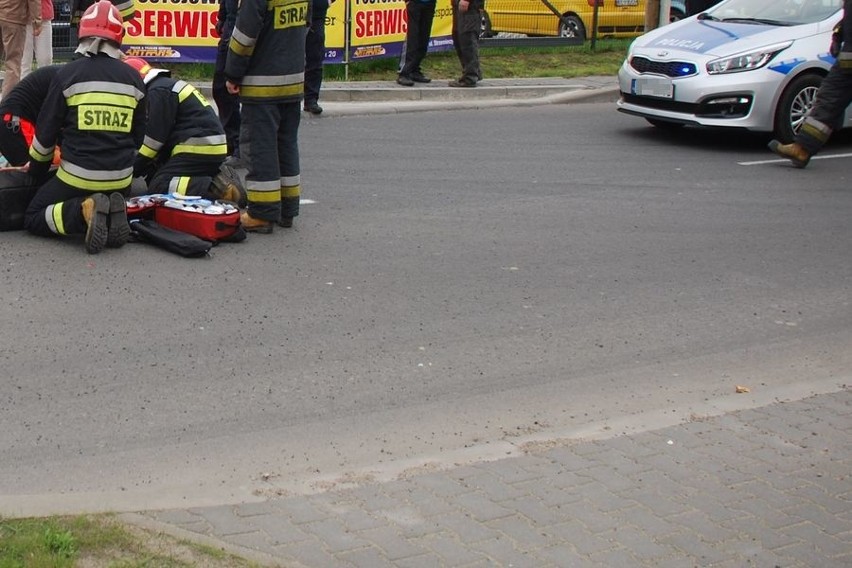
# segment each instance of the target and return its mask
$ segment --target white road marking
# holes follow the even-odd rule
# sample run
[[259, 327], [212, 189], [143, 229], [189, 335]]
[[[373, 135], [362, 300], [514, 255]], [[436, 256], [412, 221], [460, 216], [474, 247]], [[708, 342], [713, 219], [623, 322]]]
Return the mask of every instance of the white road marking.
[[315, 204], [316, 202], [316, 201], [309, 199], [301, 199], [300, 202], [300, 204]]
[[[779, 159], [764, 160], [743, 162], [738, 162], [738, 165], [745, 166], [760, 165], [774, 163], [791, 163], [788, 159], [779, 158]], [[821, 155], [812, 157], [811, 160], [820, 160], [852, 157], [852, 153], [847, 153], [845, 154]]]

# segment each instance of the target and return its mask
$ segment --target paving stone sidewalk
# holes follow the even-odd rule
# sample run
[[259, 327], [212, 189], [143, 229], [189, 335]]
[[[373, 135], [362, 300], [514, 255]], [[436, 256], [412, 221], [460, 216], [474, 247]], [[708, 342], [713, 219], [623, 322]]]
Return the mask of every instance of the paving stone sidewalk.
[[222, 547], [265, 565], [292, 567], [586, 567], [810, 567], [852, 567], [852, 391], [847, 389], [802, 400], [735, 412], [654, 431], [556, 447], [537, 453], [344, 490], [270, 500], [260, 503], [128, 514], [127, 519]]

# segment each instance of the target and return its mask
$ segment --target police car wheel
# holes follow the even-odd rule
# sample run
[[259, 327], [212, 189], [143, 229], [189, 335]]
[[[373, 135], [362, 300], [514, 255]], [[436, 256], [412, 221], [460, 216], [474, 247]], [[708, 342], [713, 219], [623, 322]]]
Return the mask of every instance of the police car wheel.
[[781, 96], [775, 113], [773, 133], [776, 139], [784, 143], [789, 143], [793, 141], [795, 135], [814, 103], [818, 90], [823, 78], [817, 74], [809, 73], [798, 77], [789, 84]]

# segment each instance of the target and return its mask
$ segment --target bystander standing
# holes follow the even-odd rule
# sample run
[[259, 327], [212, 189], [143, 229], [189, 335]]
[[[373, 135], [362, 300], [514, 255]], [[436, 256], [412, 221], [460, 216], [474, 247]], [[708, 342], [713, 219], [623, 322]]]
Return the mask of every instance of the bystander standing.
[[482, 78], [479, 56], [479, 39], [481, 24], [481, 11], [483, 7], [483, 0], [451, 0], [453, 17], [453, 27], [452, 32], [453, 44], [462, 69], [461, 77], [448, 83], [450, 87], [475, 87]]
[[397, 83], [404, 86], [412, 86], [416, 83], [428, 83], [432, 80], [422, 73], [421, 65], [427, 54], [429, 44], [436, 5], [436, 0], [406, 0], [407, 26], [406, 38], [401, 55]]
[[304, 93], [304, 110], [315, 115], [321, 114], [323, 109], [318, 103], [323, 77], [323, 67], [325, 56], [325, 27], [328, 9], [334, 0], [313, 0], [312, 7], [312, 13], [309, 27], [307, 31], [305, 51], [306, 55]]
[[25, 77], [32, 71], [34, 58], [38, 68], [53, 64], [52, 27], [52, 22], [55, 14], [52, 0], [41, 0], [41, 24], [39, 32], [35, 32], [35, 24], [31, 23], [27, 27], [21, 67], [21, 78]]
[[0, 0], [0, 33], [5, 61], [2, 94], [5, 97], [19, 81], [21, 77], [21, 69], [26, 39], [27, 26], [32, 25], [33, 33], [37, 35], [40, 31], [42, 22], [41, 9], [41, 0]]

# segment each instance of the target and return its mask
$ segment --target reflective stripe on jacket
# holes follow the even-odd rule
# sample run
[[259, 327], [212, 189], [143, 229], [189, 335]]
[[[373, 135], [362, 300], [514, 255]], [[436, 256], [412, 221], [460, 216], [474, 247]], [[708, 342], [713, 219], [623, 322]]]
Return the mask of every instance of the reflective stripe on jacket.
[[144, 138], [146, 117], [145, 106], [145, 87], [138, 73], [128, 65], [105, 55], [82, 57], [63, 66], [58, 72], [37, 121], [35, 135], [30, 150], [31, 168], [36, 176], [49, 168], [57, 142], [61, 137], [63, 149], [57, 176], [71, 186], [88, 191], [111, 191], [126, 187], [131, 181], [136, 153]]
[[305, 57], [305, 38], [310, 10], [309, 0], [242, 0], [229, 46], [225, 69], [225, 76], [240, 87], [240, 99], [243, 104], [274, 102], [298, 102], [303, 96]]

